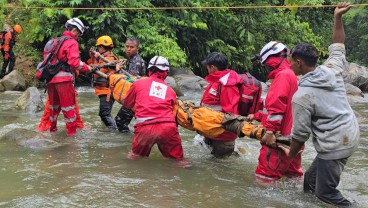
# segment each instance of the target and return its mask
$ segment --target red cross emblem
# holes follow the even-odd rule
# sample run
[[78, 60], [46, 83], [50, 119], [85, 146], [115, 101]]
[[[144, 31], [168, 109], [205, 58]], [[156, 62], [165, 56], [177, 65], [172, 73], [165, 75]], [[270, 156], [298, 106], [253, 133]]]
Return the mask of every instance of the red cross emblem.
[[156, 88], [158, 91], [162, 89], [160, 86], [156, 86]]

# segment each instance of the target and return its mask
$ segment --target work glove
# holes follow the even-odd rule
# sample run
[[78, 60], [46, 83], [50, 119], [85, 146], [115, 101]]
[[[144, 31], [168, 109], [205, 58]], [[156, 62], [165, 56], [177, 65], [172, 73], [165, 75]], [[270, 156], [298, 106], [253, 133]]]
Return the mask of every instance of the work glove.
[[100, 71], [101, 67], [102, 66], [98, 66], [94, 67], [88, 66], [90, 67], [90, 71], [93, 73], [97, 71]]
[[7, 52], [5, 52], [4, 56], [4, 60], [7, 60], [5, 61], [9, 60], [9, 53]]
[[271, 131], [266, 131], [265, 135], [262, 138], [262, 142], [267, 143], [265, 144], [271, 147], [275, 147], [273, 148], [277, 147], [276, 142], [276, 138], [275, 134]]

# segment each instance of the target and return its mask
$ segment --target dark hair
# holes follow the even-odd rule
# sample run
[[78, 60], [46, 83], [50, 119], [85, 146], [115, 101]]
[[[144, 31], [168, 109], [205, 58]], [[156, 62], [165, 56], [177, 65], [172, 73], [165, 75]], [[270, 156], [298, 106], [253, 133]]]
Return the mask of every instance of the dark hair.
[[153, 73], [161, 71], [163, 71], [158, 68], [159, 67], [154, 66], [152, 66], [147, 70], [150, 71]]
[[138, 38], [133, 36], [132, 37], [128, 37], [126, 41], [136, 42], [138, 47], [140, 43], [140, 42]]
[[212, 52], [206, 59], [201, 62], [203, 67], [205, 67], [209, 65], [213, 65], [217, 67], [220, 70], [224, 70], [226, 69], [228, 65], [228, 61], [225, 55], [221, 53], [217, 52]]
[[291, 56], [294, 60], [297, 59], [301, 59], [307, 66], [312, 67], [316, 66], [318, 59], [318, 54], [317, 50], [313, 45], [306, 43], [300, 43], [293, 48], [291, 52]]

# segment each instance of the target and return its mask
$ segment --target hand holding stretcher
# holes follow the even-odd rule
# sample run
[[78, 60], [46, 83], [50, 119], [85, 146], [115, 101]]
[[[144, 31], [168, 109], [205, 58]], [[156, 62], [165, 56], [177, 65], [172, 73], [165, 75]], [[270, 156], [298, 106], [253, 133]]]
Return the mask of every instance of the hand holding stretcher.
[[[122, 59], [115, 61], [111, 61], [107, 59], [99, 53], [97, 52], [92, 48], [91, 47], [90, 52], [93, 54], [98, 54], [98, 58], [105, 62], [107, 64], [101, 65], [93, 65], [91, 66], [95, 68], [98, 67], [114, 67], [119, 66], [119, 70], [118, 68], [117, 71], [121, 71], [125, 75], [133, 77], [133, 75], [128, 72], [121, 67], [126, 63], [127, 59]], [[96, 73], [97, 74], [101, 76], [100, 74]]]
[[[196, 131], [200, 134], [208, 138], [214, 138], [222, 134], [225, 131], [235, 132], [240, 138], [246, 136], [254, 139], [261, 140], [266, 131], [266, 129], [261, 125], [256, 125], [248, 121], [246, 116], [241, 116], [227, 113], [223, 113], [204, 107], [196, 107], [192, 102], [177, 100], [176, 106], [173, 110], [174, 117], [176, 118], [177, 124], [191, 131]], [[133, 82], [140, 78], [138, 77], [132, 77], [121, 74], [112, 74], [109, 76], [97, 70], [93, 72], [108, 79], [111, 91], [115, 100], [121, 104], [124, 104], [124, 99]], [[289, 139], [276, 134], [276, 145], [288, 148], [290, 144], [290, 140]]]
[[[266, 131], [266, 129], [261, 125], [256, 125], [247, 121], [247, 117], [226, 113], [222, 113], [208, 108], [202, 107], [195, 107], [193, 103], [185, 101], [177, 100], [177, 104], [174, 110], [174, 115], [178, 124], [185, 128], [194, 131], [196, 131], [200, 134], [208, 138], [213, 138], [218, 136], [222, 134], [225, 130], [236, 133], [238, 137], [242, 137], [246, 136], [254, 139], [261, 140]], [[276, 133], [276, 142], [277, 146], [282, 145], [287, 148], [290, 144], [290, 140]]]

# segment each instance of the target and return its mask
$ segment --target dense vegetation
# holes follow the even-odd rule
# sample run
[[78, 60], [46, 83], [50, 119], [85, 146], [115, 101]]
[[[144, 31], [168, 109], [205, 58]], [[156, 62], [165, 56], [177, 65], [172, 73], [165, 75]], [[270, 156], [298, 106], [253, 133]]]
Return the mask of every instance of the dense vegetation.
[[[250, 58], [261, 50], [264, 44], [272, 40], [278, 40], [287, 44], [290, 48], [298, 42], [308, 42], [313, 44], [320, 50], [321, 55], [325, 55], [331, 39], [333, 8], [269, 8], [247, 9], [170, 9], [162, 10], [146, 9], [116, 10], [112, 8], [148, 8], [171, 7], [198, 7], [217, 6], [221, 7], [234, 6], [261, 6], [270, 5], [274, 6], [293, 5], [330, 5], [339, 2], [334, 0], [198, 0], [56, 0], [16, 0], [10, 1], [0, 0], [1, 23], [12, 25], [16, 23], [23, 25], [23, 32], [19, 37], [19, 46], [17, 52], [34, 61], [39, 61], [42, 49], [46, 41], [53, 37], [60, 35], [64, 28], [64, 24], [68, 18], [79, 17], [90, 28], [80, 41], [80, 45], [83, 59], [88, 58], [88, 49], [95, 44], [96, 38], [102, 35], [110, 35], [116, 44], [115, 51], [121, 58], [124, 54], [124, 43], [127, 36], [138, 36], [141, 41], [141, 47], [140, 54], [147, 60], [157, 54], [167, 57], [173, 66], [188, 68], [199, 74], [203, 75], [204, 71], [199, 63], [212, 51], [220, 51], [227, 55], [231, 63], [232, 68], [239, 71], [249, 70], [259, 76], [258, 70], [259, 66], [252, 65]], [[345, 19], [349, 57], [349, 60], [363, 64], [368, 65], [366, 51], [368, 44], [367, 9], [363, 7], [358, 7], [349, 12]], [[91, 9], [87, 10], [71, 9], [69, 8], [93, 8], [95, 7], [112, 9], [101, 10]], [[354, 0], [350, 2], [357, 4], [366, 3], [365, 1]], [[49, 7], [47, 9], [26, 7]], [[62, 7], [70, 9], [54, 9]]]

